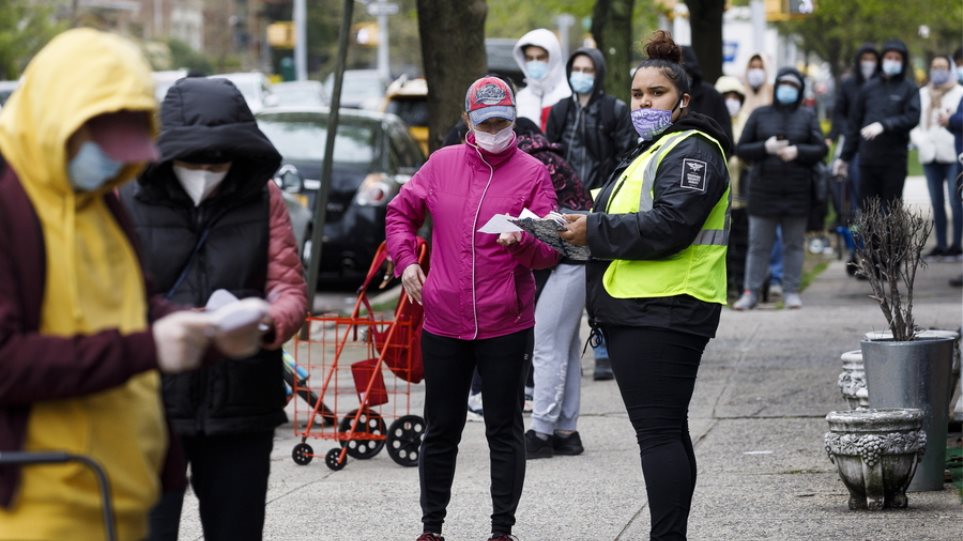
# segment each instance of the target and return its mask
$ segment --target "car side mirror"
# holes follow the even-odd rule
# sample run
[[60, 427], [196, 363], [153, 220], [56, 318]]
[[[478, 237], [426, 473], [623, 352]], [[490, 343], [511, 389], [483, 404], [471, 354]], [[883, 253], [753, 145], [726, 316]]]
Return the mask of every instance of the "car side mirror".
[[304, 186], [304, 180], [297, 168], [293, 165], [289, 164], [285, 164], [276, 172], [274, 180], [283, 191], [290, 193], [302, 193]]

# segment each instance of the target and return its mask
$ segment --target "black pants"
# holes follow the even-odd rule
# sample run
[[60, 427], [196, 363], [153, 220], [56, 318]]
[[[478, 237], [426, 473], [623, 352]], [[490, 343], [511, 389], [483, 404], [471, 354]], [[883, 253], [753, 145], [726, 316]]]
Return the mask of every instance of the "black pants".
[[696, 461], [688, 431], [687, 414], [702, 354], [709, 338], [663, 329], [635, 327], [603, 327], [614, 374], [639, 444], [651, 519], [651, 541], [685, 540], [689, 512], [696, 481]]
[[522, 409], [526, 365], [523, 359], [532, 329], [490, 339], [469, 341], [438, 336], [425, 331], [422, 339], [426, 389], [425, 406], [426, 428], [419, 465], [424, 531], [440, 533], [450, 498], [459, 444], [466, 419], [467, 401], [473, 370], [477, 366], [481, 378], [484, 401], [484, 416], [491, 463], [492, 533], [510, 534], [515, 521], [515, 512], [522, 493], [525, 473], [525, 451]]
[[901, 199], [907, 173], [906, 162], [904, 158], [901, 163], [896, 163], [892, 165], [878, 166], [860, 164], [860, 174], [859, 199], [860, 209], [871, 197], [878, 197], [884, 205], [893, 201]]
[[[200, 516], [205, 540], [210, 541], [258, 541], [262, 539], [270, 461], [274, 435], [273, 431], [261, 433], [229, 435], [180, 437], [191, 470], [190, 481], [200, 505]], [[149, 520], [149, 541], [177, 541], [184, 492], [169, 492], [162, 495], [161, 501], [151, 510]]]

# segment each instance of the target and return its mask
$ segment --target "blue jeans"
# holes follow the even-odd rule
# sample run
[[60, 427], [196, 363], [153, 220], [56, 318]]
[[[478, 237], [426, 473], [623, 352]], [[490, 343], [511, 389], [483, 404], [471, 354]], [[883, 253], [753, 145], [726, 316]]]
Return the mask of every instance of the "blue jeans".
[[783, 256], [782, 233], [782, 227], [777, 225], [775, 232], [775, 238], [770, 255], [769, 265], [770, 285], [782, 285], [783, 277]]
[[956, 178], [959, 173], [959, 165], [955, 163], [935, 163], [923, 164], [933, 210], [937, 248], [947, 250], [947, 217], [945, 208], [947, 184], [950, 192], [948, 197], [952, 215], [953, 225], [952, 247], [957, 248], [961, 247], [961, 236], [963, 236], [963, 203], [956, 191], [957, 184]]

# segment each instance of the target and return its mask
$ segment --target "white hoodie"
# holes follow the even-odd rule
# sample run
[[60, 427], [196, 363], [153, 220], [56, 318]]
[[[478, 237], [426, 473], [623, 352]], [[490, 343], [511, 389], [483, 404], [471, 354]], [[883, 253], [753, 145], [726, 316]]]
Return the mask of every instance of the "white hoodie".
[[[546, 128], [548, 112], [554, 104], [572, 95], [571, 90], [566, 80], [565, 65], [567, 59], [561, 58], [561, 46], [554, 33], [546, 29], [537, 29], [527, 33], [515, 44], [513, 52], [517, 63], [526, 76], [526, 87], [519, 91], [516, 96], [518, 116], [527, 118], [539, 125], [543, 132]], [[524, 47], [530, 45], [540, 46], [549, 53], [547, 74], [542, 80], [529, 79], [525, 66]]]

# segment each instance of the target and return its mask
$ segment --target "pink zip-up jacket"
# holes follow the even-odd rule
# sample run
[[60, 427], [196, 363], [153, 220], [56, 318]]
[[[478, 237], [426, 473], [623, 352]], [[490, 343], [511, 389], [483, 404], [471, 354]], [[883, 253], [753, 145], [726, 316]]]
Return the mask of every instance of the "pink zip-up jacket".
[[533, 327], [535, 282], [531, 270], [550, 267], [558, 262], [559, 254], [525, 232], [519, 242], [507, 248], [496, 243], [498, 235], [477, 232], [493, 215], [506, 213], [516, 217], [525, 207], [542, 217], [556, 207], [556, 197], [548, 171], [538, 160], [517, 149], [514, 143], [500, 154], [491, 154], [475, 146], [473, 134], [469, 133], [466, 143], [437, 150], [389, 204], [386, 219], [386, 235], [389, 252], [395, 263], [398, 276], [411, 264], [416, 263], [415, 236], [428, 214], [432, 220], [431, 260], [422, 296], [424, 307], [424, 329], [432, 334], [466, 340], [484, 339], [507, 335]]

